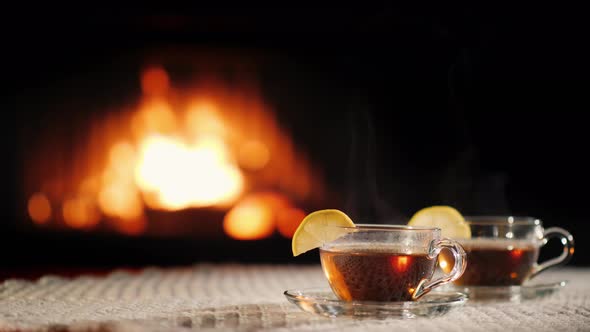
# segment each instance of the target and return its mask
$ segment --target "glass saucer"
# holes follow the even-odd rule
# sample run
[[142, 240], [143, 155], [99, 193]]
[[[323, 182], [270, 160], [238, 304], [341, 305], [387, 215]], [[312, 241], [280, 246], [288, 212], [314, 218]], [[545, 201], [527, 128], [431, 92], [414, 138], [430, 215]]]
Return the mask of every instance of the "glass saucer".
[[334, 317], [345, 316], [359, 318], [400, 318], [433, 317], [440, 316], [445, 314], [455, 307], [462, 306], [467, 300], [467, 296], [463, 293], [455, 291], [433, 291], [416, 301], [397, 302], [341, 301], [335, 296], [330, 288], [309, 288], [300, 290], [294, 289], [285, 291], [284, 294], [290, 302], [296, 305], [304, 311], [328, 317]]
[[539, 299], [547, 297], [555, 293], [567, 285], [567, 281], [563, 280], [563, 281], [530, 284], [519, 286], [465, 286], [447, 285], [441, 286], [442, 290], [461, 292], [467, 294], [471, 303], [476, 302], [495, 302], [499, 301], [518, 302]]

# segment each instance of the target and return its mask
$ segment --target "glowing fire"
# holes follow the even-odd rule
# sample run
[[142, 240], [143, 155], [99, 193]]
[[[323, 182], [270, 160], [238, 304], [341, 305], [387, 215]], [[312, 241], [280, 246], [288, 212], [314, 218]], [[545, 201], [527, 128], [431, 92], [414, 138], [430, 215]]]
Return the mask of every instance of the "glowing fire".
[[243, 189], [243, 178], [237, 166], [227, 161], [225, 157], [223, 144], [214, 140], [204, 141], [192, 147], [188, 146], [177, 140], [161, 136], [154, 136], [146, 139], [140, 149], [140, 155], [135, 174], [136, 183], [142, 191], [156, 193], [157, 197], [157, 204], [154, 208], [165, 208], [173, 210], [191, 207], [200, 207], [223, 203], [232, 202], [236, 199]]
[[291, 238], [299, 225], [306, 215], [302, 210], [293, 206], [291, 201], [286, 196], [271, 192], [260, 192], [251, 194], [245, 197], [229, 211], [224, 220], [224, 229], [227, 234], [236, 239], [258, 239], [267, 237], [273, 233], [276, 228], [281, 235], [287, 238]]
[[50, 203], [48, 199], [45, 194], [39, 193], [34, 193], [30, 198], [28, 204], [28, 211], [31, 218], [35, 223], [41, 224], [45, 224], [50, 220], [52, 211]]
[[[104, 122], [95, 124], [91, 134], [91, 146], [76, 155], [78, 161], [82, 160], [88, 167], [69, 180], [65, 175], [58, 176], [59, 191], [43, 188], [31, 195], [28, 204], [29, 215], [36, 224], [48, 224], [55, 218], [72, 228], [91, 229], [106, 220], [106, 224], [123, 233], [132, 235], [143, 234], [149, 226], [148, 209], [174, 211], [191, 208], [227, 209], [223, 227], [227, 235], [237, 239], [257, 239], [270, 236], [276, 231], [284, 237], [290, 237], [306, 213], [291, 203], [295, 200], [303, 201], [313, 195], [322, 195], [322, 189], [316, 175], [285, 133], [281, 131], [273, 115], [251, 88], [231, 90], [219, 85], [201, 84], [192, 90], [178, 90], [173, 88], [167, 72], [161, 66], [144, 70], [141, 77], [142, 98], [133, 110], [109, 117]], [[61, 216], [55, 216], [51, 208], [61, 204]], [[75, 189], [64, 192], [65, 183], [73, 183], [70, 187]]]
[[257, 199], [246, 200], [235, 206], [226, 216], [224, 222], [224, 230], [231, 237], [244, 240], [265, 238], [273, 233], [275, 224], [274, 225], [273, 212], [269, 206], [264, 201]]

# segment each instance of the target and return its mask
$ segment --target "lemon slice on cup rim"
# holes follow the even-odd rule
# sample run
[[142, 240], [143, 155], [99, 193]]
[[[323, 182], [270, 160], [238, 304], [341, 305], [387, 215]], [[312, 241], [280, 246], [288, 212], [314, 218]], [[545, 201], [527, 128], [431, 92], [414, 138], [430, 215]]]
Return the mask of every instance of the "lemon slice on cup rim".
[[[334, 209], [326, 209], [313, 212], [307, 215], [302, 221], [294, 233], [292, 240], [292, 248], [293, 256], [297, 256], [310, 250], [321, 247], [325, 243], [330, 242], [347, 233], [347, 227], [356, 227], [350, 217], [340, 210]], [[440, 205], [427, 207], [420, 210], [415, 213], [408, 222], [408, 226], [425, 227], [436, 227], [441, 229], [441, 236], [456, 239], [466, 239], [471, 237], [471, 233], [470, 228], [461, 213], [452, 207]]]
[[412, 216], [408, 222], [408, 226], [431, 227], [436, 227], [441, 229], [441, 236], [444, 237], [454, 239], [467, 239], [471, 237], [471, 231], [469, 226], [460, 212], [456, 209], [450, 206], [440, 205], [426, 207], [418, 211]]
[[325, 209], [313, 212], [307, 215], [300, 224], [294, 234], [292, 240], [292, 248], [293, 256], [297, 256], [310, 250], [320, 247], [325, 243], [330, 242], [347, 233], [346, 227], [355, 227], [355, 225], [348, 215], [341, 211], [336, 209]]

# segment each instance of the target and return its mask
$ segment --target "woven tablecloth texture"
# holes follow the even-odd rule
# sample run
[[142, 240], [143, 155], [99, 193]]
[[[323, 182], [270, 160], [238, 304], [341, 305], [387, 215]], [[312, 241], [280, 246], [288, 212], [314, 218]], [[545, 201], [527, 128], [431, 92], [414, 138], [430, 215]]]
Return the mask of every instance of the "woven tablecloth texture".
[[504, 302], [494, 303], [469, 303], [441, 317], [434, 318], [363, 320], [344, 318], [325, 318], [304, 312], [286, 300], [283, 293], [286, 289], [328, 286], [319, 265], [308, 266], [292, 265], [197, 264], [189, 267], [173, 268], [148, 268], [136, 273], [117, 271], [105, 277], [84, 276], [71, 279], [46, 276], [35, 282], [20, 280], [8, 280], [0, 284], [0, 331], [183, 331], [192, 330], [265, 331], [390, 331], [394, 329], [398, 331], [590, 331], [590, 268], [563, 267], [548, 271], [538, 277], [539, 282], [569, 280], [567, 286], [549, 297], [517, 303]]

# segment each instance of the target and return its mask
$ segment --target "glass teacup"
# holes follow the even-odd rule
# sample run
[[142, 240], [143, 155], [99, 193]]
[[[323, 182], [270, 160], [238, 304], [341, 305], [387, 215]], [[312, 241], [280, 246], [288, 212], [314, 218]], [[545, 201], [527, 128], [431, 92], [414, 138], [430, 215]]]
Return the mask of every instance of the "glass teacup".
[[[416, 300], [438, 286], [451, 282], [459, 278], [465, 270], [465, 251], [456, 241], [441, 237], [441, 230], [437, 228], [415, 227], [396, 225], [376, 225], [360, 224], [355, 227], [343, 227], [345, 234], [334, 241], [324, 244], [320, 249], [321, 264], [325, 275], [333, 291], [339, 299], [346, 301], [411, 301]], [[433, 279], [438, 257], [443, 248], [447, 248], [446, 252], [452, 255], [453, 263], [449, 267], [448, 274]]]
[[[551, 267], [566, 263], [574, 253], [574, 239], [569, 232], [559, 227], [543, 228], [541, 220], [531, 217], [497, 216], [466, 216], [465, 218], [471, 230], [471, 239], [456, 239], [463, 247], [467, 254], [467, 268], [462, 277], [454, 281], [454, 285], [467, 286], [518, 286], [542, 272]], [[561, 255], [540, 264], [537, 263], [539, 256], [540, 248], [548, 242], [548, 240], [555, 237], [560, 238], [563, 248]], [[443, 271], [450, 271], [454, 263], [454, 256], [443, 251], [439, 263]]]

